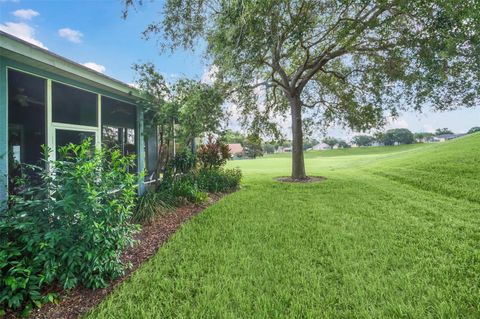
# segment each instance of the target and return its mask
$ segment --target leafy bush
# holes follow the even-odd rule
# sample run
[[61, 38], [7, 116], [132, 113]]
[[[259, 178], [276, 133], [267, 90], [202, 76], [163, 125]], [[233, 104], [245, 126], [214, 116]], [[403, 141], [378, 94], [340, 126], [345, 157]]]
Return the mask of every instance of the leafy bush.
[[166, 214], [172, 209], [175, 204], [175, 200], [172, 194], [168, 192], [158, 192], [154, 190], [149, 190], [139, 198], [137, 207], [133, 215], [132, 220], [137, 223], [146, 223], [150, 222], [157, 216], [161, 216]]
[[[227, 192], [238, 188], [241, 178], [241, 172], [237, 169], [223, 169], [221, 168], [231, 156], [228, 145], [218, 140], [214, 140], [212, 135], [209, 135], [208, 141], [205, 145], [201, 145], [197, 154], [198, 161], [201, 165], [201, 169], [198, 172], [195, 168], [196, 161], [195, 156], [187, 151], [177, 154], [170, 164], [157, 188], [156, 192], [163, 194], [162, 196], [168, 195], [175, 199], [176, 205], [184, 204], [185, 202], [198, 203], [205, 201], [209, 195], [205, 192]], [[157, 215], [153, 209], [143, 214], [151, 216]]]
[[195, 155], [196, 154], [194, 154], [188, 150], [184, 150], [184, 151], [177, 153], [174, 158], [173, 158], [169, 164], [169, 168], [173, 171], [175, 175], [178, 174], [185, 174], [189, 173], [193, 171], [196, 165], [197, 159]]
[[210, 192], [227, 192], [232, 191], [238, 188], [240, 184], [242, 176], [240, 169], [230, 169], [215, 168], [211, 169], [201, 169], [197, 176], [197, 181], [199, 188], [205, 191]]
[[163, 197], [170, 196], [174, 201], [176, 206], [184, 204], [187, 202], [196, 203], [200, 203], [206, 200], [207, 195], [198, 188], [194, 171], [186, 174], [174, 176], [168, 171], [167, 171], [157, 188], [157, 192]]
[[187, 175], [178, 176], [173, 182], [171, 186], [171, 191], [173, 196], [178, 199], [178, 204], [183, 204], [185, 201], [197, 204], [202, 202], [206, 200], [207, 194], [199, 189], [196, 180], [195, 175], [192, 173]]
[[34, 305], [39, 306], [45, 302], [53, 300], [53, 295], [42, 296], [41, 292], [45, 285], [57, 282], [65, 289], [70, 289], [80, 284], [90, 288], [98, 288], [106, 286], [108, 280], [117, 277], [123, 273], [124, 267], [120, 259], [122, 251], [133, 243], [133, 236], [138, 227], [130, 223], [136, 200], [136, 177], [127, 170], [135, 162], [132, 156], [124, 157], [117, 151], [92, 151], [90, 140], [80, 145], [70, 145], [59, 150], [59, 160], [46, 163], [48, 168], [29, 166], [36, 173], [20, 180], [18, 188], [19, 192], [11, 198], [13, 204], [6, 212], [0, 223], [0, 309], [6, 307], [15, 309], [23, 307], [27, 313]]
[[204, 168], [217, 168], [225, 164], [227, 160], [231, 158], [230, 150], [228, 145], [224, 143], [220, 140], [214, 140], [212, 135], [209, 135], [208, 140], [206, 144], [200, 146], [197, 155], [199, 161]]

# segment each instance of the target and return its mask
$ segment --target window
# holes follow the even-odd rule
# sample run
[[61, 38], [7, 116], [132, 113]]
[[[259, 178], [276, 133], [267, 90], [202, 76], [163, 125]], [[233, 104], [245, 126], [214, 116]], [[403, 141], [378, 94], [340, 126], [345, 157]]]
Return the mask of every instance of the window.
[[64, 146], [71, 144], [76, 144], [78, 145], [83, 143], [86, 139], [91, 138], [91, 148], [93, 152], [95, 145], [95, 132], [87, 131], [66, 130], [62, 129], [55, 129], [55, 144], [56, 156], [57, 160], [63, 160], [59, 153], [59, 149]]
[[145, 146], [145, 166], [147, 173], [145, 179], [148, 181], [156, 178], [155, 173], [156, 173], [158, 157], [158, 142], [157, 129], [153, 128], [148, 132], [144, 132], [146, 133], [144, 138]]
[[9, 176], [9, 186], [11, 191], [13, 186], [12, 182], [14, 178], [20, 174], [20, 163], [35, 164], [41, 164], [42, 154], [42, 145], [46, 144], [46, 80], [35, 76], [9, 69], [8, 74], [8, 150]]
[[92, 148], [95, 144], [95, 132], [70, 130], [56, 129], [55, 135], [56, 143], [56, 149], [67, 145], [71, 143], [74, 144], [82, 144], [86, 139], [91, 138], [92, 140]]
[[133, 154], [137, 154], [136, 145], [136, 110], [135, 106], [124, 102], [102, 96], [102, 141], [105, 146], [113, 148], [117, 148], [121, 151], [123, 155]]
[[97, 95], [93, 93], [55, 82], [52, 82], [52, 118], [53, 122], [63, 123], [87, 126], [98, 126]]

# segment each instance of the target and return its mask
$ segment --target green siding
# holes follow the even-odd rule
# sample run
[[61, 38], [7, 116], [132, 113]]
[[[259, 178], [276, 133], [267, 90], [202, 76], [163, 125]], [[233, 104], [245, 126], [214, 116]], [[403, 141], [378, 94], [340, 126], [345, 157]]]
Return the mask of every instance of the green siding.
[[6, 63], [5, 59], [0, 57], [0, 126], [0, 203], [1, 207], [6, 207], [7, 202], [8, 186], [8, 124], [7, 91], [7, 76]]
[[137, 164], [139, 176], [139, 186], [138, 190], [139, 196], [143, 194], [145, 189], [144, 180], [145, 162], [145, 156], [144, 133], [144, 117], [143, 110], [139, 107], [137, 107], [137, 132], [136, 136], [137, 142], [138, 148], [137, 146], [138, 151], [137, 156]]

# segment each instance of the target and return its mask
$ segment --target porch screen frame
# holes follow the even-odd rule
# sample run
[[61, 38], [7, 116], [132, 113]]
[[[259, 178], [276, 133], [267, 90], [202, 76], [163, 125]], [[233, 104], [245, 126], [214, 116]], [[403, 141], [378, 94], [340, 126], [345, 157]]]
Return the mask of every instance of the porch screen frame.
[[[46, 124], [45, 131], [47, 147], [52, 150], [48, 155], [49, 160], [56, 160], [56, 129], [75, 131], [90, 132], [95, 133], [95, 147], [100, 150], [102, 143], [102, 114], [101, 110], [102, 96], [132, 105], [136, 109], [137, 115], [137, 122], [135, 128], [135, 142], [137, 158], [137, 164], [138, 172], [142, 172], [144, 165], [140, 162], [143, 158], [141, 154], [143, 150], [142, 135], [143, 126], [138, 122], [144, 119], [140, 107], [133, 102], [118, 97], [114, 94], [104, 93], [100, 93], [90, 89], [69, 83], [61, 78], [40, 70], [37, 73], [33, 67], [23, 67], [6, 63], [4, 67], [5, 85], [5, 91], [8, 89], [8, 71], [11, 70], [32, 76], [45, 79], [47, 83], [46, 88]], [[67, 123], [53, 122], [52, 85], [55, 82], [97, 95], [97, 104], [96, 108], [97, 114], [97, 126], [91, 126], [72, 124]], [[5, 139], [8, 148], [8, 129], [9, 125], [8, 116], [8, 92], [5, 92], [5, 103], [7, 109], [5, 113], [6, 126], [5, 131], [6, 134]], [[8, 157], [5, 160], [6, 172], [8, 172]], [[0, 195], [4, 199], [7, 197]], [[4, 186], [7, 190], [9, 188]]]

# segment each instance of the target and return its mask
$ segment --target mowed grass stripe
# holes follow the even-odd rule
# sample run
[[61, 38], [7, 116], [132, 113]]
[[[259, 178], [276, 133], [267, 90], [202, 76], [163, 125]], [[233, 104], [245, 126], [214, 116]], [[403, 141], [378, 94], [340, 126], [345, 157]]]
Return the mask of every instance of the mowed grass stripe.
[[[480, 134], [442, 144], [394, 148], [376, 149], [362, 154], [306, 157], [308, 174], [327, 176], [327, 181], [313, 184], [285, 184], [274, 181], [273, 177], [288, 174], [290, 162], [287, 158], [270, 158], [230, 162], [229, 166], [241, 166], [245, 175], [243, 190], [227, 196], [183, 226], [159, 252], [87, 317], [92, 318], [280, 318], [284, 317], [327, 318], [478, 318], [480, 294], [480, 205], [476, 202], [433, 191], [431, 186], [438, 180], [459, 188], [475, 185], [475, 175], [480, 179], [480, 168], [468, 170], [468, 181], [464, 184], [454, 168], [449, 179], [448, 168], [460, 157], [466, 158], [467, 167], [473, 165], [480, 152]], [[430, 178], [431, 183], [402, 184], [377, 174], [392, 172], [409, 180]], [[472, 196], [480, 196], [480, 189], [473, 189]]]

